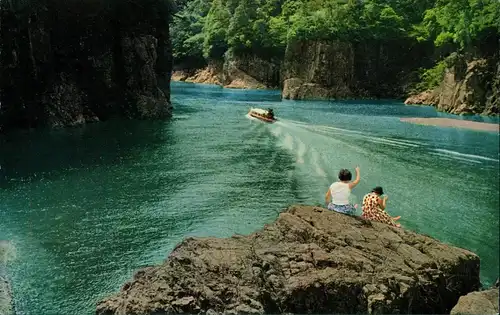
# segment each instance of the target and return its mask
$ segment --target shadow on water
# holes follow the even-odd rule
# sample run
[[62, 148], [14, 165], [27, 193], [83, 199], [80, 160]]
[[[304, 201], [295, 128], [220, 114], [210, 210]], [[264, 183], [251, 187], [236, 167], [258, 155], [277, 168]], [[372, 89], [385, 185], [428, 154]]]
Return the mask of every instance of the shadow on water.
[[23, 182], [51, 178], [58, 175], [60, 171], [65, 171], [92, 167], [102, 165], [110, 165], [122, 162], [145, 150], [151, 150], [157, 148], [168, 141], [175, 141], [169, 136], [170, 122], [160, 121], [109, 121], [72, 128], [50, 130], [20, 131], [2, 136], [0, 140], [0, 188], [6, 188], [17, 182]]

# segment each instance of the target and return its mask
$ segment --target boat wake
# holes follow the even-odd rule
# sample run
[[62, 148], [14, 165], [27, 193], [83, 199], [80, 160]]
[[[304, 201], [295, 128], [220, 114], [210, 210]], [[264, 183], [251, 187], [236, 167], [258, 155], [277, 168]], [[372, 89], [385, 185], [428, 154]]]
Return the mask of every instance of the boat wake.
[[[338, 171], [343, 168], [347, 168], [353, 171], [355, 166], [360, 166], [362, 173], [360, 188], [353, 192], [353, 202], [360, 203], [363, 195], [376, 184], [384, 186], [391, 190], [391, 195], [400, 200], [411, 198], [404, 189], [400, 191], [390, 186], [394, 183], [407, 187], [409, 192], [415, 184], [414, 180], [433, 169], [435, 174], [441, 174], [443, 165], [449, 165], [450, 160], [460, 165], [489, 167], [487, 163], [497, 163], [498, 159], [472, 154], [465, 154], [441, 148], [435, 148], [436, 144], [429, 141], [412, 138], [404, 139], [395, 136], [381, 135], [371, 135], [362, 131], [352, 130], [326, 125], [316, 125], [305, 122], [283, 119], [279, 118], [275, 123], [271, 124], [260, 122], [254, 124], [256, 129], [250, 137], [259, 138], [262, 142], [272, 134], [276, 144], [287, 151], [293, 160], [294, 170], [294, 176], [305, 186], [304, 190], [318, 192], [306, 201], [315, 203], [324, 200], [324, 193], [329, 185], [337, 179]], [[251, 120], [257, 119], [246, 115]]]
[[440, 155], [456, 159], [474, 162], [477, 163], [482, 163], [479, 161], [486, 161], [499, 162], [499, 160], [497, 159], [487, 157], [478, 155], [461, 153], [456, 151], [449, 150], [443, 149], [435, 149], [433, 150], [441, 154], [438, 155]]
[[[466, 154], [455, 151], [438, 148], [434, 148], [423, 140], [404, 139], [393, 137], [367, 135], [365, 132], [340, 128], [332, 126], [322, 125], [315, 125], [299, 121], [281, 119], [275, 123], [275, 127], [284, 129], [293, 135], [302, 139], [302, 143], [316, 143], [317, 141], [329, 143], [329, 150], [333, 151], [343, 147], [364, 154], [384, 153], [389, 147], [391, 152], [405, 151], [409, 150], [413, 152], [425, 155], [431, 155], [446, 160], [452, 160], [462, 163], [471, 165], [482, 164], [485, 162], [499, 163], [499, 159], [473, 154]], [[303, 147], [298, 155], [302, 157], [305, 153]], [[275, 133], [283, 133], [280, 131], [275, 131]], [[302, 164], [304, 160], [298, 159]]]

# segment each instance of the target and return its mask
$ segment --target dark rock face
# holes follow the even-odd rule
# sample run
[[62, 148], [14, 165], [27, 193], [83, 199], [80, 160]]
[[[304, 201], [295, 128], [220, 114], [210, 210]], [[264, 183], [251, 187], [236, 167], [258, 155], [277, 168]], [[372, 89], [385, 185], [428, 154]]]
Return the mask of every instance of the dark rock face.
[[492, 289], [481, 291], [473, 292], [461, 297], [460, 298], [456, 306], [452, 309], [450, 314], [455, 315], [475, 315], [479, 314], [484, 315], [494, 315], [499, 313], [499, 291], [498, 287]]
[[442, 84], [438, 89], [439, 95], [439, 100], [437, 106], [438, 110], [455, 114], [482, 114], [487, 115], [498, 114], [498, 93], [499, 93], [497, 85], [493, 91], [492, 83], [500, 80], [499, 74], [497, 70], [497, 65], [492, 60], [481, 59], [468, 62], [463, 60], [457, 61], [455, 65], [451, 68], [446, 70]]
[[140, 5], [132, 1], [111, 1], [107, 4], [98, 0], [59, 2], [43, 0], [24, 8], [11, 8], [5, 1], [0, 8], [0, 102], [0, 130], [46, 126], [69, 126], [106, 119], [116, 116], [129, 118], [152, 119], [169, 117], [171, 113], [169, 85], [171, 70], [170, 40], [168, 34], [169, 7], [160, 7], [161, 0], [148, 0]]
[[288, 45], [282, 70], [283, 84], [283, 98], [289, 99], [340, 98], [345, 98], [354, 96], [353, 86], [354, 80], [354, 48], [352, 44], [338, 42], [332, 43], [314, 42], [304, 41], [302, 42], [292, 43]]
[[[235, 80], [242, 79], [249, 82], [254, 81], [258, 83], [263, 87], [260, 88], [278, 88], [280, 85], [280, 60], [272, 59], [274, 60], [266, 60], [252, 54], [244, 54], [237, 56], [229, 54], [225, 60], [223, 72], [223, 77], [224, 85], [230, 85]], [[245, 80], [245, 76], [250, 77]], [[255, 82], [253, 85], [257, 85]]]
[[371, 314], [428, 313], [440, 314], [449, 312], [461, 296], [479, 288], [479, 257], [469, 251], [443, 244], [429, 237], [382, 224], [340, 214], [316, 207], [304, 206], [292, 206], [273, 223], [262, 230], [248, 236], [236, 236], [227, 239], [205, 238], [190, 238], [178, 245], [162, 265], [143, 269], [137, 272], [133, 280], [125, 284], [119, 294], [98, 303], [96, 314], [158, 314], [181, 313], [216, 314], [335, 313], [367, 313]]
[[487, 98], [485, 108], [483, 112], [490, 114], [496, 114], [496, 115], [500, 114], [500, 53], [499, 51], [498, 59], [496, 65], [496, 71], [494, 70], [491, 82], [491, 89], [487, 95]]
[[365, 98], [396, 98], [404, 96], [411, 81], [414, 70], [427, 61], [425, 47], [401, 40], [388, 41], [347, 42], [333, 41], [328, 42], [314, 41], [301, 41], [289, 43], [286, 50], [282, 71], [283, 87], [283, 98], [292, 99]]

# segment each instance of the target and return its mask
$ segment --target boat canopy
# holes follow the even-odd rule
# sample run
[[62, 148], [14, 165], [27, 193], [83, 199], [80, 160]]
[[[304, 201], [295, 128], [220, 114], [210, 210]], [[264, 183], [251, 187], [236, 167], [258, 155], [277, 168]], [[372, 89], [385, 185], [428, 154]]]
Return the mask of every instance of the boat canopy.
[[251, 111], [255, 113], [263, 115], [267, 115], [268, 113], [268, 111], [263, 109], [257, 108], [251, 108]]

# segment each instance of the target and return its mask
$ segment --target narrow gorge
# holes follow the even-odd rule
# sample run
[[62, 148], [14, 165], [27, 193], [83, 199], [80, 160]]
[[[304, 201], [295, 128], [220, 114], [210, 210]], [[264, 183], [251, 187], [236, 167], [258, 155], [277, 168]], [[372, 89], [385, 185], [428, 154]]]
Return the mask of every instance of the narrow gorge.
[[[303, 100], [326, 99], [398, 99], [410, 104], [434, 105], [440, 111], [456, 114], [498, 115], [498, 89], [499, 39], [500, 3], [490, 0], [481, 2], [467, 1], [459, 3], [451, 1], [353, 1], [335, 3], [325, 0], [312, 3], [289, 0], [272, 1], [262, 0], [214, 0], [204, 4], [198, 0], [183, 1], [179, 15], [173, 22], [174, 81], [215, 84], [228, 88], [259, 89], [282, 89], [282, 99]], [[468, 20], [469, 26], [456, 22]]]

